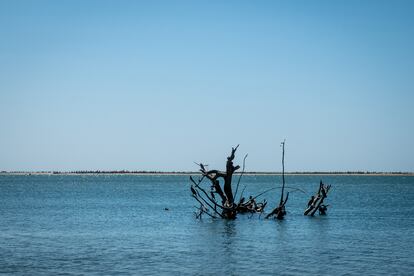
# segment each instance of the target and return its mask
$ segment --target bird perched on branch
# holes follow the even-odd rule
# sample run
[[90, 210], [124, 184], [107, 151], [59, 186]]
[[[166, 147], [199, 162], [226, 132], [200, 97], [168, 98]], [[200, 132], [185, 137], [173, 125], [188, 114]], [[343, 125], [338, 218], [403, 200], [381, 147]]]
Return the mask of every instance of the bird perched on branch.
[[197, 194], [196, 190], [192, 187], [194, 186], [190, 186], [191, 192], [192, 192], [195, 197]]

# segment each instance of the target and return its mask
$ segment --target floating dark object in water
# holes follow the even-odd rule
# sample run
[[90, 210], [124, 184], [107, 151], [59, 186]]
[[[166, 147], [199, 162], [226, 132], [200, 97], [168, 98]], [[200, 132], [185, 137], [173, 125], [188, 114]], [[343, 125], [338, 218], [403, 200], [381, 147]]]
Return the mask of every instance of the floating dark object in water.
[[169, 208], [164, 208], [165, 211], [169, 211]]

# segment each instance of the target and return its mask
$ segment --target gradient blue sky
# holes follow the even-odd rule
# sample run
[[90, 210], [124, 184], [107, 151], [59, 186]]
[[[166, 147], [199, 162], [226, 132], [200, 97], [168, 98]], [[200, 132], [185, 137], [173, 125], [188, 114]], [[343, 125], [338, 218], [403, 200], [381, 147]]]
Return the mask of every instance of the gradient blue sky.
[[248, 152], [247, 170], [280, 171], [281, 141], [286, 137], [286, 171], [370, 170], [383, 171], [414, 171], [414, 1], [41, 1], [0, 1], [0, 170], [76, 170], [80, 169], [177, 170], [195, 170], [194, 161], [207, 163], [215, 167], [223, 167], [231, 146], [239, 144], [238, 164]]

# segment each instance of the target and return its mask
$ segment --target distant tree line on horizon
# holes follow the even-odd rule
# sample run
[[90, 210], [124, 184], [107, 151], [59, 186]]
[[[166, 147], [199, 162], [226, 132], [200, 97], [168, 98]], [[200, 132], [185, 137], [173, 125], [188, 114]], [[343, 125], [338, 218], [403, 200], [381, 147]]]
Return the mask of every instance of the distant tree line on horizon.
[[[110, 171], [102, 170], [87, 170], [65, 171], [7, 171], [3, 170], [0, 173], [7, 174], [32, 174], [30, 173], [39, 174], [196, 174], [199, 172], [187, 171], [157, 171], [149, 170], [151, 171], [143, 170], [108, 170]], [[303, 174], [317, 175], [322, 174], [329, 174], [333, 175], [346, 174], [364, 175], [371, 174], [369, 175], [376, 174], [402, 174], [400, 175], [409, 174], [413, 174], [414, 172], [391, 171], [391, 172], [365, 171], [295, 171], [293, 172], [284, 172], [288, 175]], [[248, 172], [244, 172], [244, 174], [283, 174], [280, 172], [269, 172], [252, 171]], [[235, 172], [235, 174], [239, 174], [239, 172]]]

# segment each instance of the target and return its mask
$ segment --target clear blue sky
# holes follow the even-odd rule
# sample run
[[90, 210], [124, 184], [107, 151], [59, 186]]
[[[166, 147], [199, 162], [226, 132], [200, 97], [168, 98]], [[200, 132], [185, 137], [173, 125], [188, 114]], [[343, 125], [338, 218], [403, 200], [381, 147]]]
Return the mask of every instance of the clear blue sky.
[[286, 171], [341, 170], [414, 171], [414, 1], [41, 1], [0, 0], [0, 170], [76, 170], [80, 169], [177, 170], [195, 170], [194, 161], [207, 163], [214, 167], [224, 168], [226, 158], [232, 146], [240, 144], [237, 163], [248, 153], [247, 170], [280, 171], [281, 141], [286, 138]]

